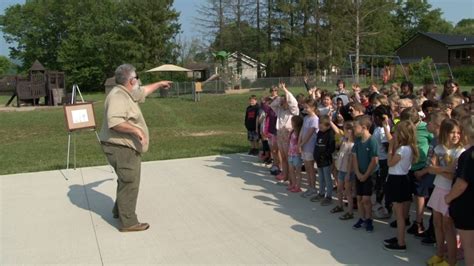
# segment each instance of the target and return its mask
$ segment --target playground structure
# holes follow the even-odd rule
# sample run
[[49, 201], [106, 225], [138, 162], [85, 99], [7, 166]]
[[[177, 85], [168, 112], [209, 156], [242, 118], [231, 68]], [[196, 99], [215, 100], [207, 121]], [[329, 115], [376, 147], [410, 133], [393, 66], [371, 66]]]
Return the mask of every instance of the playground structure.
[[[408, 80], [408, 76], [406, 71], [399, 56], [381, 55], [359, 55], [359, 60], [367, 58], [370, 62], [370, 76], [372, 81], [380, 77], [384, 84], [395, 77], [397, 68], [396, 66], [397, 64], [401, 66], [401, 70], [405, 80]], [[352, 77], [352, 80], [355, 81], [356, 80], [355, 75], [360, 75], [360, 68], [358, 73], [354, 73], [356, 72], [354, 68], [356, 54], [349, 54], [349, 59]], [[389, 60], [389, 63], [385, 62], [384, 66], [382, 71], [375, 71], [373, 67], [379, 64], [374, 64], [374, 60], [380, 60], [384, 61]]]
[[[238, 69], [237, 72], [232, 69], [229, 64], [229, 59], [232, 54], [225, 51], [220, 51], [213, 54], [215, 62], [215, 73], [218, 75], [213, 78], [221, 80], [225, 86], [226, 90], [239, 89], [241, 88], [241, 80], [240, 75], [237, 75]], [[241, 68], [241, 63], [237, 62], [237, 69]], [[212, 77], [207, 80], [210, 81]]]
[[65, 76], [64, 72], [48, 70], [47, 71], [37, 59], [29, 70], [27, 77], [16, 75], [18, 76], [8, 76], [0, 80], [0, 91], [11, 94], [11, 97], [8, 101], [5, 106], [9, 106], [16, 97], [17, 103], [17, 108], [24, 104], [40, 105], [40, 99], [44, 97], [44, 105], [50, 105], [50, 106], [62, 104], [65, 90]]
[[[383, 85], [387, 84], [389, 80], [394, 80], [397, 76], [397, 71], [400, 72], [404, 80], [410, 80], [410, 74], [408, 68], [409, 63], [403, 63], [399, 56], [383, 55], [359, 55], [360, 61], [364, 60], [366, 64], [370, 66], [370, 67], [361, 68], [357, 74], [370, 76], [370, 80], [373, 82], [380, 80]], [[442, 85], [443, 80], [448, 79], [454, 79], [453, 74], [449, 63], [436, 63], [432, 62], [427, 66], [431, 76], [432, 83], [436, 85]], [[355, 54], [348, 54], [352, 78], [353, 81], [355, 81]], [[382, 60], [383, 68], [379, 67]], [[370, 72], [365, 71], [369, 68]]]

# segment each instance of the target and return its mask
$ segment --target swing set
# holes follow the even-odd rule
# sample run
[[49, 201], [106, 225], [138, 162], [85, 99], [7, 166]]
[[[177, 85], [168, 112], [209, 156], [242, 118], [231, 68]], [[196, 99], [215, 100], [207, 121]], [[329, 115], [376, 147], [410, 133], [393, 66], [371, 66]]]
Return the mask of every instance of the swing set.
[[[380, 80], [382, 84], [386, 84], [392, 79], [396, 78], [397, 70], [398, 69], [401, 69], [404, 78], [408, 81], [408, 76], [399, 56], [381, 55], [359, 55], [359, 57], [364, 64], [360, 64], [363, 66], [366, 65], [370, 65], [370, 72], [367, 72], [367, 67], [360, 68], [359, 73], [355, 73], [355, 60], [356, 54], [349, 54], [349, 60], [351, 67], [351, 72], [353, 81], [355, 81], [355, 75], [359, 75], [362, 73], [366, 75], [369, 74], [371, 82], [376, 82], [374, 81]], [[397, 68], [397, 65], [401, 67]], [[368, 64], [364, 63], [367, 62]]]
[[[371, 82], [379, 82], [384, 85], [389, 83], [389, 81], [395, 79], [400, 76], [399, 71], [401, 75], [405, 80], [409, 80], [409, 75], [399, 56], [381, 55], [373, 54], [375, 55], [359, 55], [362, 67], [359, 69], [359, 73], [355, 73], [355, 54], [349, 54], [349, 60], [351, 67], [352, 80], [355, 81], [355, 75], [359, 75], [364, 74], [369, 77]], [[432, 83], [436, 85], [441, 85], [443, 79], [454, 79], [449, 63], [430, 63], [428, 66], [431, 77]], [[370, 72], [368, 71], [369, 67], [370, 65]]]

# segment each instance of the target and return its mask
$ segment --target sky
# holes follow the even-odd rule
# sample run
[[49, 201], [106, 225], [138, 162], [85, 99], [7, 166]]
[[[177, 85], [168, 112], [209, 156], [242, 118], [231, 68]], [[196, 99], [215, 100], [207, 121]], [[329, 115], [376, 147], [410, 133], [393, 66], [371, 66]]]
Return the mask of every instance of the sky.
[[[474, 18], [474, 0], [427, 0], [434, 8], [440, 8], [443, 12], [443, 18], [455, 24], [463, 18]], [[196, 10], [198, 5], [205, 2], [207, 0], [174, 0], [174, 8], [181, 13], [179, 20], [181, 24], [182, 36], [186, 39], [190, 39], [194, 37], [199, 37], [197, 29], [195, 25], [196, 23], [196, 18], [198, 15]], [[16, 4], [23, 4], [26, 0], [0, 0], [0, 11], [1, 15], [8, 6]], [[3, 33], [0, 37], [0, 55], [8, 56], [8, 45], [3, 38]]]

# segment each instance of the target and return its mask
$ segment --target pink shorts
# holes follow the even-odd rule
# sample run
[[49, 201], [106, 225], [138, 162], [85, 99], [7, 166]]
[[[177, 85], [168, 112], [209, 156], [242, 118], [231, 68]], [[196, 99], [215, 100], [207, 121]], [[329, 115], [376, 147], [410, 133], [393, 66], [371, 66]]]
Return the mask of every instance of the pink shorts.
[[449, 207], [446, 203], [445, 201], [445, 197], [449, 192], [451, 190], [449, 190], [435, 186], [434, 190], [428, 202], [427, 206], [431, 207], [434, 211], [440, 212], [441, 214], [445, 216], [449, 216]]

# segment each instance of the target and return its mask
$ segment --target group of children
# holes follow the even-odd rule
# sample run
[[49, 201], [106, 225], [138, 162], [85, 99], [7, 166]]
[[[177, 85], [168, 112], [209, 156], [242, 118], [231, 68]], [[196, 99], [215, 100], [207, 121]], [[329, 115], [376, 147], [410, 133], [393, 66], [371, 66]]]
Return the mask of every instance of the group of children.
[[[474, 142], [472, 95], [461, 94], [458, 84], [452, 80], [447, 80], [439, 97], [436, 88], [432, 83], [415, 92], [412, 83], [408, 81], [379, 89], [375, 83], [365, 90], [354, 84], [351, 92], [345, 89], [344, 81], [338, 80], [336, 92], [330, 93], [311, 86], [304, 79], [308, 94], [293, 95], [282, 82], [270, 89], [270, 95], [263, 97], [259, 104], [256, 96], [250, 96], [245, 118], [245, 122], [251, 147], [249, 154], [259, 155], [261, 160], [271, 166], [270, 171], [279, 183], [287, 185], [287, 189], [323, 206], [332, 205], [334, 184], [337, 189], [337, 201], [330, 213], [343, 213], [338, 219], [345, 220], [354, 219], [354, 208], [358, 210], [359, 217], [352, 229], [365, 229], [368, 233], [374, 230], [373, 218], [388, 219], [394, 211], [396, 219], [389, 225], [398, 229], [395, 237], [383, 240], [385, 250], [406, 251], [405, 235], [408, 233], [422, 239], [422, 244], [436, 244], [436, 254], [427, 260], [427, 265], [455, 265], [460, 253], [455, 236], [460, 235], [466, 265], [474, 265], [474, 203], [474, 171], [473, 167], [474, 153], [472, 146]], [[433, 212], [426, 230], [423, 220], [426, 207]], [[416, 216], [411, 227], [405, 230], [411, 223], [409, 215], [410, 205], [414, 203]], [[302, 171], [306, 173], [307, 187], [303, 193]], [[261, 152], [258, 144], [261, 140]], [[316, 176], [318, 180], [318, 190], [316, 184]]]

